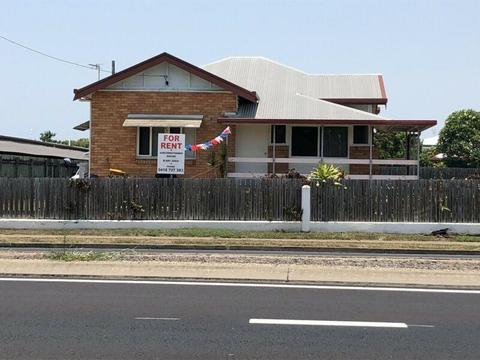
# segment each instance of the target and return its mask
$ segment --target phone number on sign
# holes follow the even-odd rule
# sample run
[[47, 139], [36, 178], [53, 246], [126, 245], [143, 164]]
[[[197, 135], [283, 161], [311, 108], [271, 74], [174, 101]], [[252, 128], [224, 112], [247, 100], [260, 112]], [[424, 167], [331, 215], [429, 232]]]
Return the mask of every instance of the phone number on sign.
[[173, 173], [183, 173], [183, 169], [175, 168], [160, 168], [156, 170], [158, 171], [156, 172], [162, 173], [166, 172]]

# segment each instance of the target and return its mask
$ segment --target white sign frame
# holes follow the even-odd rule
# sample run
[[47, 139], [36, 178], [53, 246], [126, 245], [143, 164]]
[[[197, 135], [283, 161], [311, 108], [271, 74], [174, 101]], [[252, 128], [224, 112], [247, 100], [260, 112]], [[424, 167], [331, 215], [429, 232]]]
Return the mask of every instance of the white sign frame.
[[185, 134], [159, 133], [158, 135], [157, 158], [157, 174], [180, 175], [184, 174], [185, 162]]

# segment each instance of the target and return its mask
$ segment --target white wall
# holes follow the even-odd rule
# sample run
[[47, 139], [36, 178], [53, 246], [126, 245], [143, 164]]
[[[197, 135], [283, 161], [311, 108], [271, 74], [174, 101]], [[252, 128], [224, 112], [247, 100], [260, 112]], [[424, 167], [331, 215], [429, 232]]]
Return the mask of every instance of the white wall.
[[[270, 133], [270, 125], [256, 125], [246, 124], [244, 125], [237, 125], [235, 133], [235, 146], [236, 150], [235, 157], [254, 157], [263, 158], [267, 157], [268, 146]], [[267, 173], [267, 163], [236, 163], [235, 172], [244, 173]]]
[[[213, 84], [186, 71], [166, 62], [164, 62], [147, 70], [117, 83], [110, 86], [106, 89], [115, 90], [180, 90], [193, 91], [197, 90], [202, 91], [221, 91], [222, 89]], [[164, 75], [166, 75], [169, 83], [167, 87]]]

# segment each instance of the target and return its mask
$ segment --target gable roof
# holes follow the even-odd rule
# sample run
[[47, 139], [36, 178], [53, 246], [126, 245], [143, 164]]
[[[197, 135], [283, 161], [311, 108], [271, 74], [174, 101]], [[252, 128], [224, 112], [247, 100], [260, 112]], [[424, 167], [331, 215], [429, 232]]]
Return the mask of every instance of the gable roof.
[[273, 95], [277, 88], [289, 89], [292, 93], [299, 93], [314, 98], [327, 100], [339, 103], [349, 103], [386, 104], [388, 100], [386, 94], [382, 75], [378, 74], [348, 75], [321, 75], [309, 74], [289, 66], [281, 64], [264, 57], [230, 57], [206, 65], [202, 67], [210, 72], [250, 90], [255, 90], [261, 99]]
[[245, 123], [258, 124], [262, 123], [277, 124], [353, 124], [397, 127], [403, 129], [411, 129], [422, 130], [436, 125], [436, 120], [395, 120], [343, 105], [352, 104], [386, 104], [387, 100], [382, 75], [376, 74], [354, 75], [313, 75], [279, 63], [263, 57], [230, 57], [204, 66], [205, 69], [239, 85], [243, 87], [257, 92], [259, 99], [258, 103], [244, 103], [240, 102], [237, 114], [232, 117], [222, 117], [217, 120], [224, 124]]
[[156, 56], [139, 63], [121, 71], [84, 87], [79, 89], [74, 89], [74, 100], [82, 98], [91, 94], [96, 91], [104, 89], [111, 85], [148, 69], [163, 62], [168, 62], [178, 67], [212, 83], [226, 90], [228, 90], [249, 101], [255, 102], [257, 100], [255, 91], [251, 91], [246, 89], [207, 71], [178, 58], [165, 52]]

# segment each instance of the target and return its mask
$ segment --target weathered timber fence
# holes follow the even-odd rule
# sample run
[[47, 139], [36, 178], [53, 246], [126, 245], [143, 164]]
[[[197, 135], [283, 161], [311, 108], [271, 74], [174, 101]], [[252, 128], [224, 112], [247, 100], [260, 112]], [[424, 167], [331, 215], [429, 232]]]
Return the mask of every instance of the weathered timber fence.
[[166, 179], [106, 178], [72, 181], [65, 179], [28, 178], [20, 179], [0, 178], [0, 217], [5, 218], [72, 219], [115, 220], [127, 219], [164, 220], [301, 220], [301, 181], [273, 179], [260, 180], [246, 179]]
[[[72, 181], [67, 179], [31, 178], [0, 178], [0, 218], [7, 218], [122, 220], [262, 220], [299, 221], [302, 216], [301, 189], [303, 181], [288, 179], [166, 179], [106, 178]], [[349, 180], [338, 186], [331, 184], [318, 186], [311, 184], [311, 221], [429, 222], [480, 222], [480, 180], [369, 181], [365, 180]]]
[[480, 222], [480, 181], [472, 180], [429, 180], [407, 181], [356, 181], [352, 180], [343, 182], [342, 186], [329, 185], [311, 186], [311, 221], [362, 221], [385, 222]]

